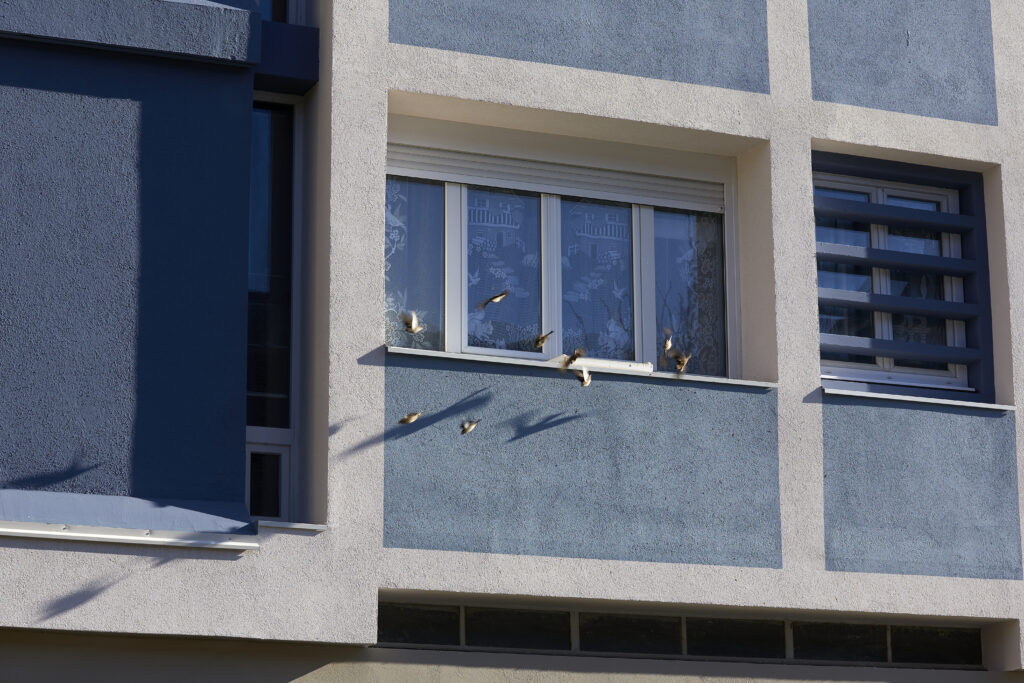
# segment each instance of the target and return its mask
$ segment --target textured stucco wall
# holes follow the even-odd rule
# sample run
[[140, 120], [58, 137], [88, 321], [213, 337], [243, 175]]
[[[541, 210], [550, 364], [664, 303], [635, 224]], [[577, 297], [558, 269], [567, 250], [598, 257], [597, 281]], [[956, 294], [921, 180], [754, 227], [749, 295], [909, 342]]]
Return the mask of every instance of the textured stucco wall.
[[[639, 561], [781, 567], [775, 393], [768, 390], [687, 384], [597, 373], [590, 387], [582, 388], [571, 373], [392, 355], [387, 358], [385, 432], [384, 546]], [[427, 413], [411, 426], [397, 425], [402, 414], [423, 410]], [[466, 418], [483, 419], [470, 435], [459, 434], [459, 424]]]
[[989, 0], [807, 0], [814, 99], [818, 100], [983, 124], [997, 124], [996, 88]]
[[827, 396], [823, 408], [826, 557], [828, 570], [1007, 579], [1022, 578], [1014, 413]]
[[249, 135], [251, 76], [232, 68], [195, 68], [186, 63], [0, 40], [0, 63], [22, 65], [0, 73], [0, 116], [5, 122], [0, 139], [0, 226], [4, 232], [0, 254], [0, 335], [0, 487], [175, 499], [244, 500], [244, 414]]
[[729, 88], [761, 93], [768, 93], [768, 63], [765, 1], [757, 0], [527, 0], [513, 4], [496, 0], [390, 0], [390, 38], [392, 42], [486, 55]]

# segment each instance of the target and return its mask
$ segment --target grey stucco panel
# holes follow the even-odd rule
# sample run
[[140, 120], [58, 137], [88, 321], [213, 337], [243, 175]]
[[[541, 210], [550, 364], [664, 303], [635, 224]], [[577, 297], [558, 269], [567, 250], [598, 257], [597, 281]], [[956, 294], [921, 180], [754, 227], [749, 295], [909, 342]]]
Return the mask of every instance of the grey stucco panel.
[[[639, 561], [771, 567], [781, 567], [776, 397], [775, 391], [687, 385], [680, 382], [597, 374], [590, 387], [582, 388], [571, 373], [389, 355], [386, 370], [386, 417], [380, 437], [362, 445], [385, 443], [384, 546], [393, 547]], [[466, 418], [482, 419], [475, 431], [463, 437], [458, 426]], [[410, 426], [396, 424], [404, 413], [423, 410], [426, 414]], [[358, 446], [348, 457], [360, 457]]]
[[881, 400], [828, 397], [823, 406], [826, 563], [828, 570], [1021, 580], [1022, 575], [1018, 504], [1014, 413], [924, 405], [908, 406]]
[[226, 2], [213, 2], [209, 0], [0, 0], [0, 34], [51, 41], [78, 43], [112, 48], [171, 54], [176, 56], [241, 63], [259, 62], [260, 50], [259, 38], [260, 16], [253, 0], [230, 0]]
[[818, 100], [975, 123], [996, 125], [997, 115], [992, 31], [989, 0], [808, 0], [808, 8], [813, 98]]
[[391, 42], [545, 63], [763, 93], [769, 92], [766, 0], [523, 0], [513, 3], [496, 0], [390, 0], [389, 32]]

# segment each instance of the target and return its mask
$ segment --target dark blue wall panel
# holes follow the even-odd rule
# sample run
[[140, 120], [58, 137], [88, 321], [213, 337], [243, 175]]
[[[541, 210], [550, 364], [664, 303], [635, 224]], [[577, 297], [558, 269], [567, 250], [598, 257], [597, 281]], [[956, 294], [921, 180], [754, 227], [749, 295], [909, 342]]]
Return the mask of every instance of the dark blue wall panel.
[[1020, 579], [1022, 575], [1018, 503], [1014, 413], [1010, 412], [909, 404], [875, 399], [826, 397], [823, 409], [826, 562], [828, 570], [1004, 579]]
[[[781, 567], [776, 395], [774, 391], [596, 374], [591, 386], [583, 389], [571, 374], [547, 370], [392, 355], [386, 359], [386, 420], [380, 435], [353, 449], [350, 456], [375, 443], [385, 443], [384, 546], [395, 547], [624, 560], [771, 567]], [[423, 410], [426, 414], [410, 426], [396, 424], [404, 413]], [[482, 419], [475, 431], [461, 436], [459, 426], [466, 417]]]
[[764, 93], [769, 91], [765, 0], [522, 0], [513, 3], [496, 0], [390, 0], [390, 38], [392, 42], [493, 56]]
[[818, 100], [983, 124], [997, 124], [997, 115], [992, 34], [989, 0], [808, 0], [813, 97]]
[[150, 499], [244, 500], [244, 410], [249, 137], [253, 77], [248, 69], [18, 41], [0, 41], [0, 273], [0, 488], [125, 495]]

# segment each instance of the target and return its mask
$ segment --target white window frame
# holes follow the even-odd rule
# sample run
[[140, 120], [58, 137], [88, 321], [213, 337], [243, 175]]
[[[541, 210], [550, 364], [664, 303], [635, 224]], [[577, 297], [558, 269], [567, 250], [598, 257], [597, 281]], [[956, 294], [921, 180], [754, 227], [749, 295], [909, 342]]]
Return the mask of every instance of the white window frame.
[[[968, 383], [968, 370], [965, 364], [949, 364], [947, 370], [938, 370], [897, 366], [892, 358], [876, 357], [876, 365], [821, 359], [821, 379], [854, 381], [903, 386], [973, 392]], [[959, 214], [959, 193], [953, 189], [883, 181], [818, 172], [813, 173], [813, 186], [867, 194], [871, 204], [886, 204], [890, 195], [911, 199], [936, 202], [941, 213]], [[964, 321], [946, 320], [947, 345], [966, 348], [966, 326]], [[960, 234], [940, 232], [942, 257], [962, 257]], [[944, 279], [945, 301], [964, 302], [963, 278], [945, 275]], [[892, 314], [874, 311], [875, 339], [892, 339]], [[892, 268], [872, 268], [872, 293], [890, 294], [889, 277]], [[870, 224], [870, 248], [886, 249], [888, 228], [884, 225]]]
[[[699, 180], [580, 166], [389, 143], [388, 176], [444, 182], [445, 270], [444, 352], [536, 361], [549, 359], [571, 351], [561, 347], [562, 306], [561, 261], [556, 255], [561, 253], [561, 197], [632, 204], [634, 323], [634, 360], [587, 359], [591, 368], [606, 367], [645, 369], [645, 364], [657, 365], [662, 337], [655, 332], [654, 268], [654, 211], [663, 208], [715, 213], [722, 215], [725, 305], [726, 378], [741, 378], [740, 358], [738, 244], [735, 216], [735, 179], [732, 173], [694, 172]], [[540, 353], [469, 346], [466, 327], [467, 303], [467, 271], [468, 186], [536, 192], [541, 198], [541, 230], [542, 332], [555, 331]]]
[[245, 496], [247, 510], [249, 505], [251, 451], [280, 453], [281, 516], [272, 518], [258, 517], [253, 518], [286, 521], [292, 518], [291, 500], [298, 500], [298, 459], [292, 455], [299, 449], [299, 431], [296, 426], [300, 413], [299, 375], [301, 368], [297, 351], [302, 341], [301, 296], [302, 231], [303, 221], [302, 192], [303, 182], [302, 149], [304, 138], [304, 101], [302, 97], [262, 91], [255, 91], [252, 105], [267, 104], [286, 105], [292, 107], [292, 272], [290, 312], [289, 425], [287, 429], [246, 425], [245, 476]]

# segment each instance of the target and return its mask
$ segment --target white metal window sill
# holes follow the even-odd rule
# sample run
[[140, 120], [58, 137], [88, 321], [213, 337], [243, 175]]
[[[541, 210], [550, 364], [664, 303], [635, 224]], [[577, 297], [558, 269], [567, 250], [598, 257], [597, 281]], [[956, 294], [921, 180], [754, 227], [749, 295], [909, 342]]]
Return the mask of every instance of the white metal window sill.
[[[594, 373], [603, 373], [674, 380], [678, 381], [771, 389], [777, 389], [778, 383], [687, 374], [681, 375], [671, 372], [655, 371], [651, 363], [584, 358], [571, 365], [572, 368], [585, 368]], [[543, 360], [537, 360], [477, 354], [470, 354], [401, 347], [386, 346], [387, 352], [402, 355], [421, 356], [448, 359], [554, 369], [559, 369], [561, 361], [560, 357]]]
[[240, 551], [259, 549], [259, 543], [254, 540], [245, 540], [253, 537], [242, 534], [164, 531], [112, 528], [50, 523], [5, 521], [0, 521], [0, 537], [15, 537], [54, 540], [63, 540], [158, 546], [187, 547]]
[[260, 519], [258, 522], [258, 527], [261, 532], [265, 529], [272, 530], [281, 530], [301, 532], [306, 532], [315, 535], [326, 531], [329, 527], [325, 524], [301, 523]]
[[898, 401], [925, 404], [941, 405], [968, 408], [985, 409], [999, 411], [1015, 411], [1015, 406], [958, 400], [870, 392], [822, 387], [822, 392], [827, 395], [843, 396]]

